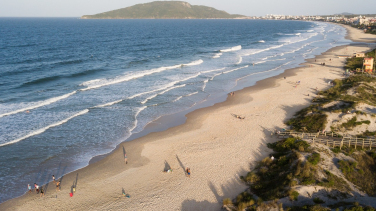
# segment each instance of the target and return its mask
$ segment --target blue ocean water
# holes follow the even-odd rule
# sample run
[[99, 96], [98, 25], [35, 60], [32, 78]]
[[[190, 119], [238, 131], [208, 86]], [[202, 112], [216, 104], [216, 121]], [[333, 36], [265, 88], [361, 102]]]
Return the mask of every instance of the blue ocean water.
[[37, 183], [41, 185], [48, 182], [53, 174], [57, 177], [87, 165], [89, 160], [94, 156], [110, 152], [117, 144], [127, 139], [130, 135], [141, 131], [147, 123], [165, 115], [188, 109], [209, 99], [214, 96], [236, 90], [239, 82], [250, 84], [262, 79], [282, 73], [286, 69], [296, 67], [305, 60], [336, 46], [349, 43], [344, 38], [346, 31], [340, 26], [318, 22], [254, 20], [83, 20], [72, 18], [0, 18], [0, 202], [22, 195], [26, 190], [27, 184]]

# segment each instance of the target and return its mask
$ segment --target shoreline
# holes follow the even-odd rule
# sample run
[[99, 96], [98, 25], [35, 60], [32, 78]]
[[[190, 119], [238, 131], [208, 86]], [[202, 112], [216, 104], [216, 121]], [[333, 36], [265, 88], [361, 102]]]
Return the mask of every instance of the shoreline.
[[[153, 162], [153, 157], [162, 154], [152, 151], [157, 149], [160, 141], [163, 145], [169, 146], [171, 143], [170, 136], [178, 136], [181, 134], [194, 133], [187, 136], [193, 139], [199, 137], [195, 131], [203, 128], [204, 125], [207, 125], [207, 119], [210, 118], [210, 114], [219, 113], [225, 110], [236, 106], [240, 107], [246, 104], [252, 103], [256, 103], [252, 94], [256, 95], [260, 92], [281, 86], [281, 83], [287, 81], [283, 77], [287, 77], [288, 81], [290, 77], [298, 76], [297, 75], [310, 67], [306, 66], [313, 63], [314, 59], [320, 59], [327, 58], [324, 56], [330, 56], [333, 51], [338, 52], [343, 51], [346, 45], [330, 49], [320, 55], [316, 55], [313, 59], [309, 59], [298, 68], [288, 69], [278, 75], [258, 81], [253, 86], [244, 88], [236, 92], [235, 96], [223, 96], [227, 98], [222, 102], [218, 102], [213, 105], [207, 107], [195, 109], [195, 110], [186, 114], [186, 119], [185, 123], [171, 127], [163, 131], [150, 133], [141, 137], [135, 137], [138, 141], [128, 141], [120, 144], [102, 160], [92, 163], [85, 167], [64, 175], [62, 183], [62, 191], [66, 196], [56, 197], [56, 202], [47, 202], [53, 205], [58, 201], [66, 206], [72, 202], [65, 193], [68, 191], [70, 182], [78, 178], [77, 191], [77, 197], [73, 197], [72, 200], [76, 200], [79, 196], [88, 199], [89, 196], [98, 199], [98, 197], [108, 198], [108, 196], [101, 195], [102, 188], [94, 187], [90, 181], [94, 181], [107, 180], [105, 176], [110, 177], [112, 186], [114, 186], [115, 177], [124, 178], [128, 179], [131, 174], [127, 170], [131, 171], [139, 175], [144, 179], [147, 179], [139, 173], [150, 173], [149, 169], [143, 171], [137, 169], [148, 165]], [[174, 172], [173, 179], [175, 183], [176, 179], [182, 183], [188, 183], [189, 180], [180, 181], [178, 174], [181, 174], [182, 169], [177, 165], [176, 160], [180, 162], [180, 166], [190, 166], [193, 170], [193, 176], [198, 169], [195, 169], [194, 161], [188, 161], [193, 157], [198, 157], [203, 156], [196, 153], [192, 153], [193, 155], [182, 153], [188, 150], [180, 151], [173, 148], [178, 148], [180, 144], [185, 145], [189, 149], [194, 144], [201, 145], [198, 149], [207, 147], [210, 149], [210, 142], [217, 139], [219, 137], [211, 137], [211, 141], [201, 143], [189, 141], [184, 141], [178, 145], [176, 140], [172, 149], [164, 149], [165, 152], [170, 152], [172, 153], [166, 156], [165, 161], [169, 161], [173, 169], [180, 172]], [[194, 199], [197, 202], [203, 202], [197, 206], [202, 207], [212, 206], [212, 202], [210, 198], [218, 201], [218, 196], [227, 194], [238, 193], [240, 189], [244, 188], [237, 180], [232, 178], [230, 184], [237, 186], [236, 190], [227, 191], [223, 189], [216, 194], [214, 193], [218, 184], [226, 184], [224, 183], [212, 182], [208, 185], [215, 198], [204, 196], [208, 199], [201, 201]], [[13, 209], [32, 208], [35, 197], [32, 197], [25, 193], [23, 196], [9, 200], [1, 204], [0, 203], [0, 208]], [[263, 128], [263, 130], [259, 135], [265, 140], [254, 144], [258, 146], [258, 150], [254, 150], [254, 158], [247, 160], [241, 160], [241, 156], [237, 158], [239, 163], [245, 164], [249, 163], [249, 160], [256, 160], [268, 152], [264, 145], [266, 141], [265, 138], [270, 129], [271, 128]], [[77, 209], [79, 205], [85, 208], [85, 204], [96, 209], [104, 209], [105, 202], [101, 198], [101, 205], [95, 203], [91, 206], [89, 202], [93, 202], [92, 199], [80, 205], [83, 201], [73, 203], [73, 205], [68, 205], [73, 209]], [[229, 115], [225, 116], [221, 115], [221, 119], [225, 118], [228, 121], [242, 129], [246, 128], [242, 122], [235, 119]], [[294, 108], [290, 107], [284, 119], [295, 112], [292, 112], [308, 105], [307, 100], [303, 100], [303, 105], [295, 106]], [[127, 208], [129, 208], [124, 204], [131, 206], [127, 200], [123, 198], [118, 198], [114, 201], [111, 201], [111, 207], [115, 207], [113, 203], [118, 204], [116, 203], [123, 204]], [[49, 187], [44, 198], [38, 201], [43, 201], [50, 200], [50, 192], [54, 192], [54, 187]], [[128, 165], [124, 165], [122, 146], [126, 149], [129, 163]], [[233, 108], [238, 114], [245, 113], [244, 109], [238, 108]], [[258, 116], [254, 114], [246, 115], [245, 122], [252, 118], [252, 116]], [[235, 134], [225, 134], [225, 140], [230, 138]], [[129, 207], [131, 209], [136, 208], [136, 209], [140, 208], [139, 202], [144, 200], [137, 199], [138, 205], [138, 207]], [[161, 187], [152, 183], [154, 192], [159, 192], [155, 187]], [[179, 151], [176, 155], [175, 162], [173, 161], [174, 151]], [[119, 183], [119, 192], [115, 195], [121, 195], [121, 188]], [[236, 171], [238, 176], [245, 172], [240, 171]], [[110, 193], [115, 191], [108, 190], [104, 188], [106, 193]], [[147, 192], [147, 190], [141, 187], [142, 191], [137, 193]], [[191, 197], [188, 197], [188, 202], [193, 204]], [[225, 123], [225, 128], [233, 125]], [[156, 121], [156, 122], [165, 120], [162, 117]], [[87, 193], [91, 190], [95, 190], [96, 193]], [[153, 121], [146, 126], [145, 129], [150, 124], [157, 124]], [[158, 169], [163, 169], [163, 161], [161, 165]], [[162, 179], [161, 183], [170, 181]], [[10, 206], [11, 201], [17, 205]], [[330, 77], [339, 76], [336, 74], [332, 74]], [[158, 173], [154, 172], [160, 179], [161, 177]], [[279, 122], [276, 126], [283, 127]], [[53, 184], [49, 182], [48, 186], [53, 186]], [[126, 182], [123, 186], [130, 186]], [[100, 184], [101, 187], [106, 186], [105, 184]], [[240, 128], [234, 127], [233, 130], [236, 130]], [[184, 188], [190, 190], [189, 186]], [[164, 176], [168, 177], [171, 175], [162, 175]], [[85, 178], [83, 182], [80, 178]], [[161, 202], [163, 207], [165, 202]], [[325, 84], [319, 84], [325, 87]], [[214, 172], [222, 172], [217, 170]], [[83, 185], [81, 189], [80, 183]], [[171, 187], [167, 183], [166, 186]], [[80, 195], [85, 192], [87, 194]], [[130, 193], [131, 197], [134, 193]], [[133, 201], [133, 197], [129, 200]], [[183, 208], [185, 208], [183, 200]], [[141, 206], [143, 208], [148, 208], [144, 206]], [[181, 158], [178, 158], [178, 153]], [[214, 157], [218, 156], [215, 153]], [[332, 67], [325, 67], [329, 69]], [[204, 129], [211, 129], [207, 127]], [[161, 139], [157, 141], [154, 139]], [[177, 207], [170, 207], [174, 209]], [[241, 143], [240, 146], [245, 144]], [[209, 133], [211, 131], [205, 131]], [[219, 133], [221, 131], [215, 131]], [[225, 195], [229, 197], [231, 195]], [[110, 198], [114, 198], [112, 195]], [[39, 208], [41, 206], [35, 206]], [[220, 151], [225, 152], [226, 150]], [[369, 47], [361, 47], [365, 48]]]

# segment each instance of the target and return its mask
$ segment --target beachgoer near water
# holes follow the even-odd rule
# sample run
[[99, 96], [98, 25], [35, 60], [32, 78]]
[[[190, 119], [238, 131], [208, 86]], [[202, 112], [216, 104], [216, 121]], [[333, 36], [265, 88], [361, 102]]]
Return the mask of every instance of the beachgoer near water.
[[40, 193], [41, 193], [40, 197], [44, 196], [44, 191], [42, 187], [40, 189]]
[[56, 176], [52, 175], [53, 182], [56, 183], [55, 177]]
[[32, 191], [32, 189], [29, 183], [28, 186], [28, 192], [31, 193]]
[[57, 181], [56, 184], [56, 191], [60, 191], [60, 181]]
[[38, 195], [39, 193], [39, 187], [36, 183], [35, 185], [35, 189], [37, 193]]
[[190, 176], [191, 172], [189, 167], [186, 168], [186, 173], [189, 178], [190, 178]]

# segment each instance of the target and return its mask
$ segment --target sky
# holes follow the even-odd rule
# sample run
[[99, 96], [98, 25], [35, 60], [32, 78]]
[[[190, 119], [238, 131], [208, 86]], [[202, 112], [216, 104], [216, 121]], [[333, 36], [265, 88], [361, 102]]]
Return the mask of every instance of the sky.
[[[213, 7], [220, 10], [223, 10], [231, 14], [238, 14], [250, 16], [262, 16], [268, 14], [295, 15], [330, 15], [344, 12], [348, 12], [356, 14], [376, 14], [376, 0], [185, 0], [192, 5], [203, 5]], [[132, 6], [137, 4], [150, 2], [154, 0], [0, 0], [0, 17], [80, 17], [83, 15], [91, 15], [99, 13]]]

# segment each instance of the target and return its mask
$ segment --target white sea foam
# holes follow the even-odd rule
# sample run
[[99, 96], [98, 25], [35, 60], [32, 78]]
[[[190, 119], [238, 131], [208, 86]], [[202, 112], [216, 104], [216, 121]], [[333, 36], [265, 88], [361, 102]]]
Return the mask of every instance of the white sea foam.
[[225, 74], [238, 70], [243, 69], [249, 67], [249, 65], [245, 65], [247, 66], [242, 66], [244, 67], [237, 68], [223, 72]]
[[67, 122], [71, 119], [78, 116], [85, 114], [90, 111], [88, 109], [84, 109], [86, 110], [81, 111], [78, 113], [74, 114], [74, 115], [63, 120], [52, 124], [47, 126], [40, 129], [38, 129], [20, 138], [13, 140], [12, 141], [1, 144], [0, 143], [0, 147], [7, 145], [13, 144], [23, 140], [30, 137], [40, 134], [44, 132], [50, 128], [58, 126], [63, 124]]
[[264, 40], [261, 40], [257, 42], [264, 43], [266, 42]]
[[242, 61], [242, 57], [240, 55], [238, 62], [235, 64], [240, 64]]
[[268, 62], [266, 61], [260, 61], [258, 62], [253, 63], [255, 64], [260, 64]]
[[[202, 91], [204, 91], [209, 80], [209, 79], [206, 79], [204, 82], [202, 89]], [[211, 80], [214, 78], [214, 77], [210, 79]]]
[[133, 125], [129, 130], [130, 134], [137, 126], [138, 122], [137, 117], [140, 113], [142, 111], [146, 108], [148, 107], [146, 106], [142, 106], [144, 107], [139, 107], [137, 108], [134, 116], [135, 120]]
[[44, 106], [54, 103], [63, 99], [67, 98], [72, 95], [76, 93], [76, 91], [73, 91], [73, 92], [60, 96], [52, 98], [42, 101], [37, 102], [30, 106], [9, 112], [1, 114], [0, 113], [0, 118], [5, 116], [12, 115], [18, 113], [27, 111]]
[[223, 53], [219, 53], [215, 54], [212, 58], [219, 58], [222, 54]]
[[172, 101], [173, 102], [175, 102], [181, 99], [182, 97], [183, 96], [179, 96], [179, 97]]
[[128, 74], [124, 76], [120, 76], [113, 79], [101, 79], [100, 81], [96, 81], [96, 83], [92, 83], [86, 88], [80, 89], [80, 91], [87, 91], [87, 90], [99, 88], [105, 86], [111, 85], [128, 81], [144, 77], [145, 76], [169, 70], [180, 68], [186, 66], [190, 66], [199, 65], [203, 63], [203, 60], [199, 59], [201, 60], [197, 60], [190, 63], [177, 65], [165, 67], [162, 67], [154, 69], [139, 72], [131, 74]]
[[236, 46], [233, 47], [228, 49], [220, 50], [220, 52], [226, 52], [237, 51], [242, 49], [242, 46], [240, 45]]
[[197, 73], [197, 74], [184, 79], [171, 82], [167, 84], [161, 88], [153, 90], [140, 93], [136, 94], [132, 96], [128, 97], [128, 99], [133, 99], [133, 98], [141, 96], [147, 94], [163, 90], [167, 89], [173, 86], [178, 83], [183, 82], [196, 77], [200, 75], [202, 73]]
[[201, 73], [207, 73], [212, 72], [221, 71], [225, 69], [226, 68], [219, 68], [221, 69], [217, 69], [205, 71], [201, 71]]
[[184, 96], [186, 97], [194, 95], [198, 93], [198, 91], [191, 93]]
[[118, 100], [116, 101], [110, 102], [108, 103], [95, 106], [92, 108], [97, 108], [110, 106], [121, 102], [124, 100]]
[[80, 86], [88, 86], [92, 84], [100, 81], [102, 79], [96, 79], [88, 81], [87, 81], [80, 84]]
[[161, 95], [169, 91], [174, 89], [179, 88], [186, 86], [186, 84], [182, 84], [182, 85], [170, 87], [159, 93], [151, 96], [147, 98], [143, 101], [142, 100], [141, 104], [144, 104], [148, 101], [158, 96], [159, 95]]
[[282, 44], [280, 45], [279, 45], [267, 48], [252, 52], [252, 53], [245, 54], [242, 56], [248, 56], [257, 54], [265, 51], [270, 51], [268, 50], [279, 48], [285, 45], [286, 44]]
[[187, 64], [182, 64], [182, 66], [192, 66], [199, 65], [203, 63], [203, 60], [199, 59], [201, 60], [197, 60]]

